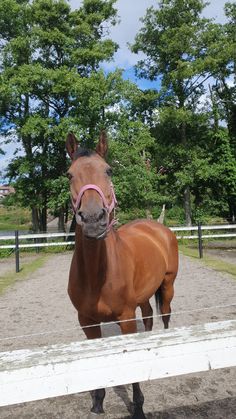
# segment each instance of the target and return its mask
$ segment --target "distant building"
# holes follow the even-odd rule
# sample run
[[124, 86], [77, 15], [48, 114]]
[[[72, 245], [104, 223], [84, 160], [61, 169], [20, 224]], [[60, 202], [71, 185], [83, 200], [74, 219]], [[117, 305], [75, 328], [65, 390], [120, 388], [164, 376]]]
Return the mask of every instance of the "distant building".
[[13, 193], [15, 193], [15, 189], [11, 186], [7, 185], [0, 185], [0, 202], [5, 197]]

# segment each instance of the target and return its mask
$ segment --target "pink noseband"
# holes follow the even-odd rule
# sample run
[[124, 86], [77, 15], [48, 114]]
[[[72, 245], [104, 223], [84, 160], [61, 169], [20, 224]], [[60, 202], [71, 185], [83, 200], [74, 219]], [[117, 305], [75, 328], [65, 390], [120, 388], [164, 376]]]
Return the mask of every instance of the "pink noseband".
[[[108, 213], [109, 214], [111, 213], [113, 209], [115, 209], [117, 202], [114, 190], [113, 184], [111, 182], [111, 187], [112, 201], [109, 205], [101, 189], [101, 188], [94, 184], [88, 184], [84, 186], [81, 188], [76, 200], [75, 205], [72, 200], [72, 204], [74, 212], [75, 214], [77, 210], [80, 207], [81, 201], [83, 195], [86, 190], [95, 190], [100, 196], [102, 200], [104, 206]], [[109, 227], [115, 223], [114, 219], [112, 221], [109, 226]]]

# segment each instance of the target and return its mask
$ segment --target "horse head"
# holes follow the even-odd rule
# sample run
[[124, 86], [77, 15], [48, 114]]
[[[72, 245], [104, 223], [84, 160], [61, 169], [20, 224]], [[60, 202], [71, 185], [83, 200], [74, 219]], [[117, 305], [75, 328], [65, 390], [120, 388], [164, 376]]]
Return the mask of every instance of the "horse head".
[[81, 226], [83, 235], [87, 238], [100, 239], [105, 238], [113, 222], [113, 211], [116, 204], [116, 200], [111, 179], [112, 170], [105, 160], [108, 148], [106, 133], [102, 131], [95, 151], [85, 149], [80, 147], [78, 141], [73, 133], [69, 133], [66, 140], [66, 148], [71, 160], [71, 165], [67, 173], [70, 183], [70, 188], [72, 205], [75, 215], [77, 224]]

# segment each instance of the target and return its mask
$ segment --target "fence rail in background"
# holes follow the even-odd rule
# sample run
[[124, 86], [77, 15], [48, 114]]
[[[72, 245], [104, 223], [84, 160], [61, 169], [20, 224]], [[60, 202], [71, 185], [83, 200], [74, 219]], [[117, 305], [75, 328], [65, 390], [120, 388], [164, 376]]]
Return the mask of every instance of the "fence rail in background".
[[[0, 245], [0, 249], [11, 249], [15, 251], [16, 259], [16, 271], [19, 272], [19, 251], [23, 248], [34, 248], [37, 250], [42, 247], [61, 246], [66, 246], [73, 245], [75, 233], [49, 233], [27, 234], [20, 234], [17, 230], [14, 235], [0, 236], [0, 241], [11, 241], [14, 243]], [[236, 224], [228, 225], [203, 225], [200, 224], [197, 226], [170, 227], [172, 231], [177, 233], [176, 236], [178, 240], [193, 239], [198, 240], [199, 252], [199, 257], [203, 256], [203, 239], [230, 238], [236, 237]], [[216, 231], [219, 230], [233, 230], [229, 233], [218, 233], [210, 234], [211, 231]], [[65, 241], [47, 241], [49, 240], [54, 240], [59, 238], [64, 237]], [[195, 232], [195, 234], [178, 234], [182, 232]], [[35, 241], [33, 243], [29, 243], [30, 239]], [[203, 231], [207, 231], [207, 234], [203, 234]], [[41, 242], [38, 240], [48, 240]], [[235, 230], [235, 233], [232, 231]]]
[[226, 321], [156, 332], [150, 332], [85, 341], [54, 345], [30, 350], [20, 350], [0, 353], [0, 406], [8, 405], [93, 390], [97, 388], [110, 387], [144, 381], [228, 367], [236, 367], [236, 319]]

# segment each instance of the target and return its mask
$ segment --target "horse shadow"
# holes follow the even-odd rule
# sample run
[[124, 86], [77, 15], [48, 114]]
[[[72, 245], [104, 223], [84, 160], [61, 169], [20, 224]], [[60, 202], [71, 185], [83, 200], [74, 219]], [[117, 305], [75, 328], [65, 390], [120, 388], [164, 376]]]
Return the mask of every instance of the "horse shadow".
[[[236, 406], [236, 397], [228, 397], [220, 399], [204, 402], [191, 405], [186, 405], [175, 407], [169, 408], [165, 410], [150, 412], [145, 414], [146, 419], [180, 419], [189, 418], [193, 419], [208, 418], [220, 419], [224, 418], [233, 419], [235, 418]], [[121, 419], [131, 419], [132, 416], [126, 416]], [[123, 395], [123, 389], [121, 394]]]
[[132, 416], [133, 410], [133, 404], [131, 400], [130, 399], [128, 392], [125, 385], [121, 385], [113, 388], [114, 391], [118, 397], [122, 400], [128, 411]]
[[[101, 325], [102, 337], [108, 337], [121, 335], [121, 333], [119, 325], [117, 324], [102, 323]], [[136, 319], [137, 328], [137, 332], [145, 332], [143, 321], [140, 319]]]

